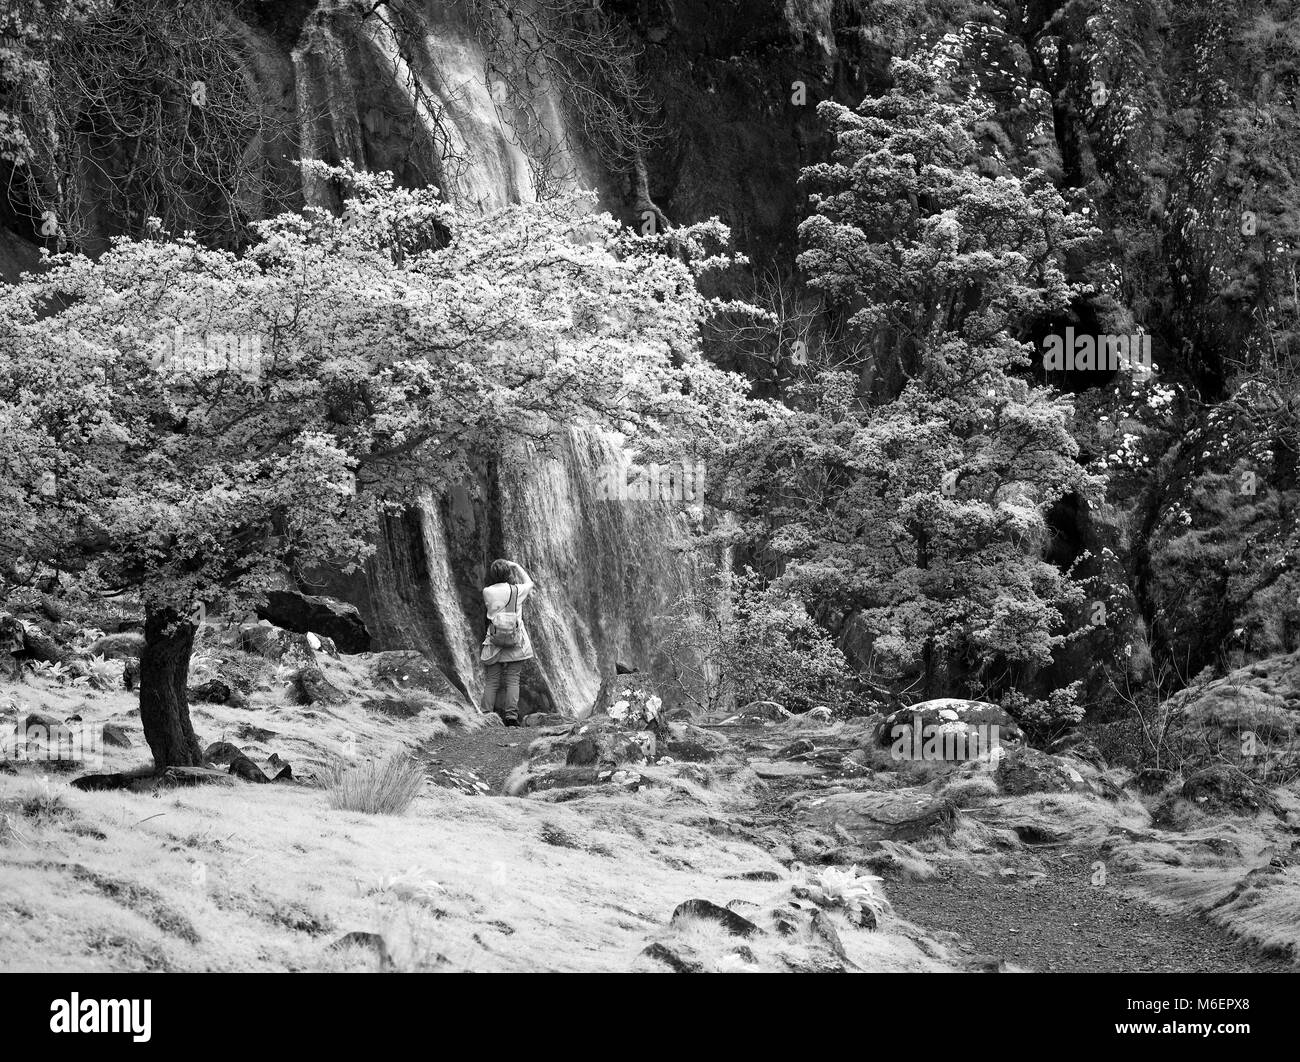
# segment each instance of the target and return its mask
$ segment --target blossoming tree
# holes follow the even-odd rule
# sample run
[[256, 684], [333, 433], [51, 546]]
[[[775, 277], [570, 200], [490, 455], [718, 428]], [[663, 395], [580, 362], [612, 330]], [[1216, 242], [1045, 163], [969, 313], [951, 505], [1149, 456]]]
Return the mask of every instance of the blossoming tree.
[[190, 238], [120, 239], [98, 261], [66, 254], [0, 294], [0, 506], [10, 517], [0, 530], [0, 564], [45, 562], [94, 591], [130, 588], [145, 605], [145, 642], [141, 662], [141, 717], [157, 769], [203, 762], [185, 702], [196, 605], [218, 599], [233, 610], [256, 604], [284, 564], [365, 558], [378, 515], [467, 475], [473, 457], [521, 437], [542, 446], [570, 424], [617, 430], [650, 446], [705, 445], [741, 407], [740, 387], [699, 355], [699, 325], [710, 309], [694, 275], [723, 261], [714, 251], [725, 232], [715, 224], [646, 240], [626, 233], [582, 196], [514, 207], [483, 217], [460, 215], [431, 189], [399, 190], [389, 177], [307, 163], [316, 179], [338, 181], [348, 197], [342, 218], [315, 208], [259, 223], [256, 243], [241, 254], [206, 249]]

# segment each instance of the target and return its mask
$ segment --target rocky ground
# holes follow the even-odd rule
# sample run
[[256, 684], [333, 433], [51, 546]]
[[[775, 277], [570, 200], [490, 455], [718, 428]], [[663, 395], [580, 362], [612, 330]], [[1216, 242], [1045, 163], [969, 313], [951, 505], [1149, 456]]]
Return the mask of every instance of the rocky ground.
[[[1225, 760], [1183, 778], [1135, 777], [1079, 738], [1051, 755], [1011, 742], [996, 754], [962, 762], [899, 757], [883, 737], [890, 719], [835, 719], [825, 709], [794, 717], [770, 703], [719, 718], [668, 710], [641, 675], [611, 677], [587, 718], [534, 717], [517, 730], [481, 715], [418, 653], [341, 652], [330, 638], [291, 634], [265, 624], [205, 629], [192, 669], [193, 720], [214, 764], [197, 786], [140, 777], [114, 793], [71, 784], [90, 769], [118, 773], [148, 762], [133, 694], [121, 688], [132, 664], [130, 637], [100, 648], [92, 676], [20, 666], [0, 689], [0, 724], [21, 731], [0, 763], [0, 954], [7, 969], [1108, 970], [1291, 970], [1300, 948], [1300, 801], [1293, 783], [1264, 787]], [[421, 763], [428, 783], [403, 816], [334, 811], [328, 795], [334, 770], [396, 753]], [[103, 764], [44, 758], [48, 736], [70, 727], [104, 734]], [[1255, 725], [1227, 709], [1240, 683], [1210, 689], [1186, 711], [1202, 728]], [[944, 701], [921, 715], [952, 732], [984, 722], [988, 709]], [[1250, 676], [1275, 740], [1291, 716], [1268, 699], [1288, 664]]]

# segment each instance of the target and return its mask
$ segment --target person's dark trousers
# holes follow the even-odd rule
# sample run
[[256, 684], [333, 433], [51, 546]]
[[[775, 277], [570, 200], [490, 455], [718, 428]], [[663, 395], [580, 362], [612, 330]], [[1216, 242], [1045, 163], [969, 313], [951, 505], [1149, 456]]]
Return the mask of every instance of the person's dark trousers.
[[[499, 713], [505, 722], [517, 721], [520, 679], [523, 661], [512, 661], [488, 664], [485, 668], [486, 680], [483, 703], [483, 711]], [[504, 708], [499, 704], [504, 698]]]

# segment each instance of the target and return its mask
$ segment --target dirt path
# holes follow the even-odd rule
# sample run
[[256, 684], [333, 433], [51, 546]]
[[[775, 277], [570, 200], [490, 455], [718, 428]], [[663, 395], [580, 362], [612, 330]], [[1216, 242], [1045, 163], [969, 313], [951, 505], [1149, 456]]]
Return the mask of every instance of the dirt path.
[[434, 784], [473, 794], [500, 796], [505, 780], [512, 770], [526, 759], [528, 747], [543, 732], [534, 728], [490, 726], [468, 734], [431, 740], [421, 747], [421, 754], [427, 765], [427, 774]]
[[1261, 956], [1198, 916], [1165, 910], [1128, 896], [1112, 886], [1094, 887], [1090, 881], [1095, 853], [1070, 851], [1042, 858], [1047, 877], [1003, 880], [948, 872], [927, 882], [898, 882], [888, 889], [889, 900], [900, 915], [927, 929], [958, 934], [957, 950], [967, 955], [1001, 959], [1017, 967], [1043, 972], [1294, 972], [1294, 967], [1281, 960]]
[[[1125, 894], [1120, 886], [1092, 886], [1092, 867], [1102, 854], [1089, 850], [1063, 847], [1054, 852], [1038, 847], [1047, 876], [996, 879], [950, 867], [929, 882], [897, 881], [886, 884], [887, 895], [899, 915], [932, 932], [956, 934], [955, 949], [972, 960], [1004, 961], [1012, 966], [1043, 972], [1295, 972], [1296, 968], [1284, 960], [1263, 955], [1196, 915], [1163, 909]], [[789, 820], [782, 803], [808, 784], [803, 779], [768, 778], [762, 807], [751, 825], [769, 827]], [[754, 727], [731, 727], [724, 731], [739, 745], [757, 754], [774, 746], [770, 731]]]
[[[1164, 910], [1128, 896], [1115, 886], [1096, 887], [1089, 883], [1097, 853], [1069, 848], [1051, 853], [1039, 849], [1047, 876], [997, 879], [946, 868], [937, 879], [889, 883], [887, 895], [899, 915], [933, 932], [955, 934], [955, 951], [974, 960], [1004, 961], [1012, 966], [1045, 972], [1295, 972], [1285, 961], [1260, 955], [1197, 916]], [[470, 734], [431, 741], [423, 749], [431, 782], [468, 793], [499, 795], [507, 775], [526, 759], [529, 744], [547, 730], [491, 727]], [[793, 778], [768, 780], [764, 805], [747, 825], [772, 825], [789, 817], [779, 804], [807, 782]], [[722, 729], [737, 745], [757, 751], [773, 736], [756, 727]]]

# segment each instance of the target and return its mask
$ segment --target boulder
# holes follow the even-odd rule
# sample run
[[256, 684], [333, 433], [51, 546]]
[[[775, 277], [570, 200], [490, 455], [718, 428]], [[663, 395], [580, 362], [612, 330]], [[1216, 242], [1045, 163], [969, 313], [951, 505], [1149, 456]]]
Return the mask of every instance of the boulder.
[[1092, 792], [1092, 788], [1076, 768], [1058, 758], [1028, 747], [1011, 749], [1001, 759], [995, 773], [995, 779], [1001, 791], [1009, 795], [1021, 795], [1036, 793]]
[[226, 704], [231, 695], [231, 686], [219, 679], [211, 679], [197, 686], [189, 687], [187, 694], [189, 703], [203, 703]]
[[7, 674], [18, 675], [21, 666], [15, 664], [15, 660], [34, 660], [51, 663], [66, 663], [70, 652], [52, 636], [35, 623], [6, 613], [0, 613], [0, 655], [5, 661], [3, 669]]
[[533, 713], [523, 718], [523, 727], [542, 727], [563, 725], [569, 721], [562, 715], [558, 713]]
[[704, 899], [692, 899], [679, 904], [675, 909], [670, 920], [670, 924], [677, 924], [686, 919], [699, 919], [714, 922], [733, 935], [748, 937], [762, 932], [757, 924], [731, 910]]
[[232, 743], [225, 741], [219, 741], [211, 743], [206, 749], [204, 754], [206, 762], [222, 765], [227, 765], [238, 757], [244, 755], [240, 749]]
[[1266, 789], [1240, 770], [1227, 764], [1216, 763], [1195, 772], [1182, 785], [1181, 792], [1182, 798], [1195, 802], [1205, 810], [1216, 812], [1242, 812], [1252, 814], [1267, 810], [1280, 816], [1282, 812], [1278, 803]]
[[107, 746], [126, 748], [131, 747], [132, 743], [130, 737], [124, 729], [116, 724], [105, 723], [102, 730], [103, 743]]
[[564, 751], [564, 763], [568, 766], [592, 766], [613, 767], [625, 763], [651, 759], [656, 755], [658, 743], [656, 733], [651, 730], [636, 730], [606, 716], [590, 718], [574, 726], [559, 745]]
[[230, 742], [220, 741], [209, 745], [205, 752], [205, 757], [209, 763], [228, 765], [228, 774], [256, 784], [265, 784], [273, 781], [292, 780], [292, 769], [275, 756], [273, 766], [279, 766], [280, 770], [273, 778], [269, 777], [241, 750]]
[[955, 698], [939, 698], [920, 703], [888, 713], [875, 727], [875, 740], [881, 748], [890, 748], [899, 759], [964, 761], [988, 754], [990, 750], [1004, 745], [1022, 743], [1023, 735], [1012, 717], [1000, 707], [989, 703]]
[[316, 664], [316, 658], [305, 634], [283, 630], [264, 622], [242, 624], [233, 639], [236, 646], [246, 652], [289, 665], [296, 663], [300, 666]]
[[0, 673], [11, 679], [16, 680], [20, 677], [22, 666], [16, 655], [23, 651], [25, 640], [23, 626], [19, 620], [8, 614], [0, 613]]
[[100, 655], [106, 659], [121, 658], [139, 658], [144, 648], [145, 641], [143, 633], [125, 632], [103, 636], [92, 643], [86, 651], [91, 655]]
[[265, 604], [257, 610], [258, 616], [285, 630], [302, 634], [313, 632], [323, 638], [329, 638], [342, 653], [363, 653], [371, 649], [371, 637], [357, 607], [327, 596], [313, 596], [290, 590], [275, 590], [268, 592]]
[[453, 703], [468, 705], [466, 698], [435, 664], [421, 653], [414, 650], [397, 650], [376, 653], [371, 664], [372, 677], [377, 686], [398, 691], [421, 690]]
[[697, 953], [686, 945], [676, 944], [671, 948], [660, 942], [655, 942], [646, 947], [641, 953], [645, 957], [664, 964], [677, 973], [702, 973], [705, 968]]
[[1176, 721], [1169, 737], [1184, 746], [1189, 761], [1202, 762], [1202, 749], [1236, 745], [1238, 754], [1251, 760], [1251, 773], [1285, 776], [1294, 768], [1294, 751], [1300, 739], [1300, 651], [1289, 654], [1265, 658], [1239, 668], [1224, 677], [1210, 682], [1193, 684], [1173, 696], [1161, 707]]
[[775, 701], [765, 700], [758, 700], [746, 705], [739, 710], [739, 715], [747, 721], [762, 721], [781, 722], [791, 718], [792, 713]]
[[313, 632], [308, 632], [306, 638], [311, 649], [318, 652], [322, 651], [335, 660], [340, 659], [340, 654], [335, 643], [332, 638], [319, 636]]
[[950, 836], [960, 820], [960, 811], [950, 799], [934, 797], [923, 792], [898, 790], [883, 792], [861, 791], [826, 794], [808, 793], [794, 800], [794, 813], [801, 822], [837, 832], [842, 829], [858, 844], [880, 840], [913, 841], [932, 836]]
[[300, 703], [306, 705], [317, 703], [329, 705], [340, 705], [348, 700], [347, 695], [330, 683], [319, 667], [309, 665], [298, 670], [293, 677], [294, 687]]
[[725, 736], [715, 731], [699, 727], [691, 723], [673, 722], [668, 724], [666, 739], [660, 745], [660, 755], [666, 755], [683, 762], [702, 763], [712, 762], [731, 748], [731, 744]]
[[39, 741], [51, 745], [57, 745], [71, 740], [72, 728], [69, 723], [39, 711], [27, 714], [23, 722], [24, 735], [27, 741]]
[[66, 663], [69, 656], [69, 650], [58, 643], [55, 638], [34, 624], [28, 623], [24, 625], [24, 647], [22, 655], [30, 659], [51, 663]]
[[427, 705], [416, 699], [384, 696], [368, 698], [362, 701], [361, 705], [363, 709], [396, 718], [412, 718], [420, 714]]
[[387, 942], [382, 935], [369, 931], [352, 931], [345, 934], [329, 946], [329, 950], [356, 949], [373, 952], [378, 960], [381, 969], [390, 969], [394, 967]]

